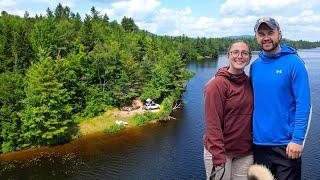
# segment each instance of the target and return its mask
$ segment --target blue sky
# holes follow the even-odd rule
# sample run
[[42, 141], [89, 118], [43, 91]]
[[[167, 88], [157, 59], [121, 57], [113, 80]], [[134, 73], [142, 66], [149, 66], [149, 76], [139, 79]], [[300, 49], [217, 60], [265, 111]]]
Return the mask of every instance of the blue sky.
[[253, 0], [0, 0], [0, 9], [12, 14], [23, 16], [24, 12], [28, 11], [31, 16], [35, 16], [35, 14], [40, 14], [44, 15], [47, 7], [54, 10], [58, 3], [69, 6], [72, 12], [79, 12], [82, 18], [88, 12], [93, 5], [102, 14], [107, 13], [110, 19], [120, 22], [123, 16], [132, 17], [140, 28], [161, 35], [180, 35], [184, 34], [191, 37], [221, 37], [241, 35], [253, 35], [253, 26], [258, 18], [268, 16], [274, 17], [279, 22], [284, 38], [296, 40], [320, 41], [320, 1], [318, 0]]

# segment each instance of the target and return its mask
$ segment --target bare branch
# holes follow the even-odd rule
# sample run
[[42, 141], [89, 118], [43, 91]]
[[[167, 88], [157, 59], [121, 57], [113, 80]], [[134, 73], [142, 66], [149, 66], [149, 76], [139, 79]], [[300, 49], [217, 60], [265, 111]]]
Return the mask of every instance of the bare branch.
[[177, 102], [173, 108], [173, 110], [180, 109], [182, 105], [181, 103], [177, 104]]

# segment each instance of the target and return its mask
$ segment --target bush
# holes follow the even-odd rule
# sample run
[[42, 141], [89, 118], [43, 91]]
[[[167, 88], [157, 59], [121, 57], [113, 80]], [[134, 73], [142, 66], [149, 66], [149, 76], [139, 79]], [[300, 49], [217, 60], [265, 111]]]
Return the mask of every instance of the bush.
[[99, 115], [106, 110], [104, 109], [108, 107], [108, 104], [112, 104], [112, 96], [111, 94], [107, 92], [103, 92], [99, 87], [90, 87], [92, 88], [88, 88], [88, 98], [85, 109], [83, 110], [82, 115], [84, 117], [88, 117], [88, 118], [97, 116], [98, 115]]
[[140, 126], [153, 119], [149, 116], [149, 117], [145, 115], [141, 114], [138, 114], [133, 117], [133, 122], [138, 126]]
[[149, 111], [148, 111], [143, 114], [143, 115], [147, 117], [149, 120], [156, 119], [157, 117], [156, 118], [156, 113]]
[[114, 124], [104, 130], [104, 132], [109, 133], [111, 133], [119, 131], [125, 128], [125, 126], [123, 125]]
[[157, 114], [157, 119], [158, 121], [162, 120], [166, 120], [169, 115], [171, 114], [172, 110], [172, 108], [174, 101], [172, 98], [173, 97], [168, 96], [170, 97], [165, 98], [161, 104], [161, 109]]
[[1, 147], [2, 151], [2, 152], [7, 153], [5, 152], [10, 152], [15, 150], [14, 147], [11, 142], [4, 142], [2, 145], [2, 149]]

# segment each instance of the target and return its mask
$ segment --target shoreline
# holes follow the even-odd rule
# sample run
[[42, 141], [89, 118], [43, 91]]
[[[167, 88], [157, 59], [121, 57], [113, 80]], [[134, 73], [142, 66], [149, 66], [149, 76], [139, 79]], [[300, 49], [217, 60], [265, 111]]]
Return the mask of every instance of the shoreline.
[[[83, 149], [87, 149], [88, 146], [94, 149], [96, 146], [96, 144], [100, 144], [102, 142], [108, 144], [124, 144], [119, 139], [123, 138], [127, 139], [126, 143], [131, 140], [126, 138], [137, 137], [143, 137], [143, 135], [138, 131], [142, 128], [146, 128], [147, 125], [153, 125], [151, 124], [157, 125], [159, 122], [155, 120], [152, 120], [147, 123], [141, 126], [133, 126], [127, 127], [118, 131], [112, 132], [97, 131], [92, 133], [80, 136], [74, 139], [67, 143], [59, 145], [51, 146], [43, 146], [30, 148], [18, 151], [14, 151], [0, 154], [0, 168], [2, 165], [19, 164], [32, 164], [32, 161], [36, 161], [43, 158], [65, 158], [69, 156], [79, 156], [83, 154]], [[106, 136], [108, 137], [108, 140], [105, 140]]]
[[[28, 163], [28, 161], [40, 158], [52, 156], [60, 156], [64, 154], [75, 153], [77, 152], [77, 146], [81, 146], [81, 144], [86, 144], [92, 138], [110, 136], [111, 139], [123, 132], [126, 134], [132, 132], [136, 129], [148, 124], [156, 124], [160, 122], [156, 119], [148, 120], [142, 124], [138, 124], [133, 120], [136, 115], [143, 115], [150, 112], [154, 114], [162, 111], [162, 107], [156, 110], [143, 110], [141, 105], [138, 109], [130, 111], [123, 111], [117, 108], [110, 109], [98, 116], [81, 120], [78, 124], [79, 131], [80, 135], [75, 137], [69, 142], [62, 144], [50, 146], [46, 146], [34, 147], [18, 151], [14, 151], [5, 153], [0, 153], [0, 165], [3, 165], [3, 163]], [[130, 124], [123, 126], [124, 128], [113, 130], [115, 131], [108, 131], [106, 130], [117, 123], [114, 122], [118, 119], [124, 120]]]

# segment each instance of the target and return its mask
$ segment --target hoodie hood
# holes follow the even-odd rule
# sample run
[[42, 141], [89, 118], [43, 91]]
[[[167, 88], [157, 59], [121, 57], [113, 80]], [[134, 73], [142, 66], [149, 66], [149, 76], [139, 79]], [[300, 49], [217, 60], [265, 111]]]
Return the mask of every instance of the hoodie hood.
[[237, 84], [241, 84], [243, 83], [249, 78], [244, 72], [238, 75], [232, 74], [229, 72], [228, 71], [228, 67], [224, 67], [219, 69], [215, 76], [217, 77], [218, 76], [222, 76], [233, 82]]
[[267, 55], [264, 51], [260, 51], [259, 53], [259, 57], [262, 58], [260, 59], [266, 62], [271, 61], [277, 59], [283, 55], [293, 54], [297, 54], [296, 50], [293, 48], [289, 46], [285, 45], [280, 45], [280, 52], [275, 54], [269, 55]]

